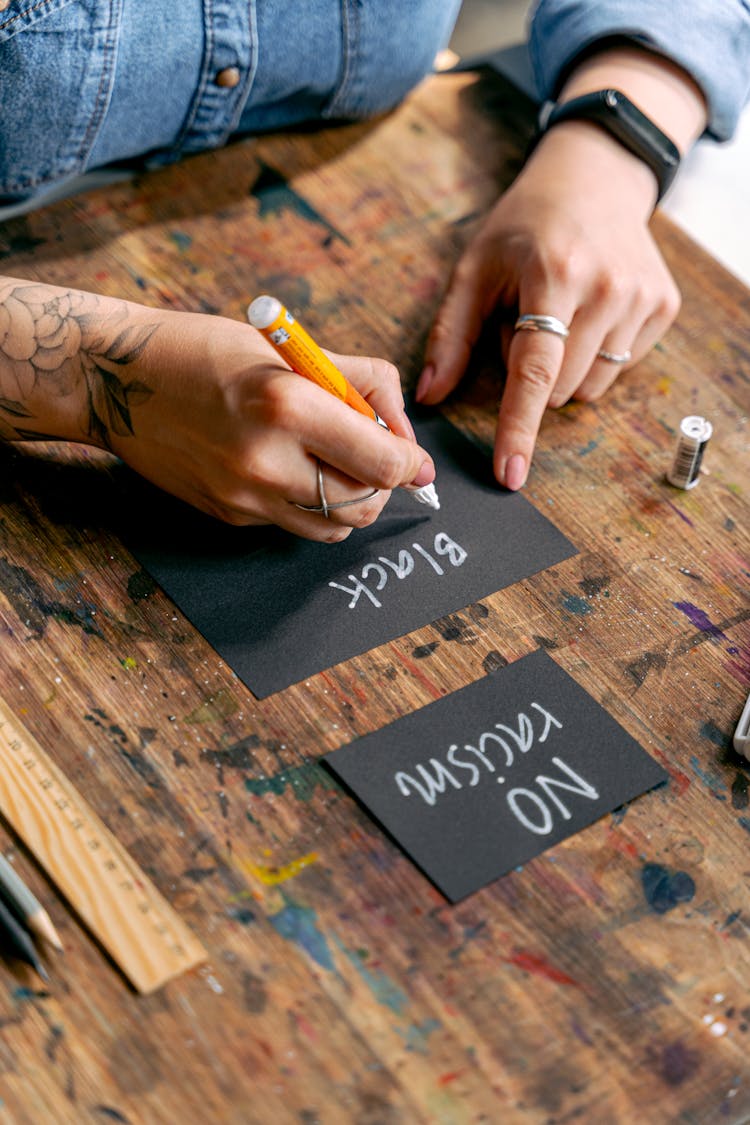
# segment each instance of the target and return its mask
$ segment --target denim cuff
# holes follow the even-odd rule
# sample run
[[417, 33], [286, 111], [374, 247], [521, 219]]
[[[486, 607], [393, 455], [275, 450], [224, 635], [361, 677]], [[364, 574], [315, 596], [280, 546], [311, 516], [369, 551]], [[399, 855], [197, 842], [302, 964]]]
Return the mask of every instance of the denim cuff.
[[530, 36], [530, 54], [541, 99], [553, 98], [561, 76], [577, 56], [588, 49], [598, 40], [610, 37], [623, 37], [674, 62], [690, 74], [705, 95], [708, 111], [707, 134], [719, 141], [732, 137], [742, 108], [750, 96], [750, 8], [744, 0], [692, 0], [689, 6], [666, 0], [546, 0], [540, 0], [532, 16]]

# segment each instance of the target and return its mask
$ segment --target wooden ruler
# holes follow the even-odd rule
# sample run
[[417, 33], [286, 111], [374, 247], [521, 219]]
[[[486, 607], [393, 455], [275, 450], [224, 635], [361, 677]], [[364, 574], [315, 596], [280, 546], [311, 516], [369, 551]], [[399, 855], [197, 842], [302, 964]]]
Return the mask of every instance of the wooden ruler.
[[36, 857], [79, 916], [140, 993], [149, 993], [180, 973], [206, 960], [207, 954], [203, 947], [72, 785], [0, 698], [0, 811]]

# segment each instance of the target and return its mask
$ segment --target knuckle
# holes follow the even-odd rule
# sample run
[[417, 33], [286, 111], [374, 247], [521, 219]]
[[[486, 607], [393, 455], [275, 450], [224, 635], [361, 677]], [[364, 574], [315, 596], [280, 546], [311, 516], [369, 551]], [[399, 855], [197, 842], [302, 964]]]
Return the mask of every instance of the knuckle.
[[622, 271], [604, 270], [597, 274], [592, 286], [593, 296], [597, 302], [616, 303], [620, 304], [626, 301], [632, 287], [630, 279]]
[[378, 498], [379, 499], [364, 503], [361, 510], [357, 515], [354, 522], [354, 527], [359, 528], [364, 528], [372, 525], [378, 518], [382, 511], [387, 495], [384, 500], [380, 494]]
[[234, 504], [230, 497], [222, 497], [204, 504], [204, 510], [224, 523], [236, 527], [240, 527], [259, 522], [257, 517], [252, 513], [244, 510], [238, 505]]
[[642, 325], [652, 316], [654, 310], [658, 308], [660, 301], [660, 295], [644, 284], [633, 293], [631, 304], [627, 311], [628, 317], [635, 323]]
[[606, 387], [594, 385], [590, 387], [583, 385], [576, 390], [573, 396], [576, 400], [585, 403], [594, 402], [601, 398], [605, 391]]
[[516, 378], [523, 385], [533, 390], [542, 390], [549, 392], [556, 380], [556, 373], [541, 356], [530, 355], [525, 357], [518, 366], [516, 372]]
[[227, 467], [240, 488], [250, 485], [266, 487], [274, 485], [273, 459], [265, 441], [258, 439], [245, 449], [241, 458], [236, 462]]
[[581, 253], [574, 245], [566, 241], [550, 247], [540, 264], [540, 271], [542, 279], [548, 286], [551, 282], [554, 287], [567, 287], [574, 286], [583, 275], [584, 267]]
[[389, 448], [380, 454], [372, 483], [373, 487], [383, 490], [390, 491], [395, 488], [401, 483], [403, 469], [398, 450]]
[[458, 289], [473, 286], [476, 282], [480, 267], [478, 254], [472, 249], [463, 254], [455, 265], [451, 279], [449, 293]]
[[299, 412], [298, 397], [292, 394], [290, 380], [285, 377], [269, 379], [264, 388], [260, 406], [261, 420], [265, 427], [276, 429], [282, 428], [286, 429], [293, 428], [297, 425]]
[[441, 309], [434, 322], [431, 329], [429, 339], [429, 349], [434, 350], [439, 350], [444, 346], [453, 343], [454, 337], [454, 332], [444, 309]]
[[401, 391], [401, 382], [398, 368], [393, 364], [384, 360], [378, 364], [379, 378], [379, 382], [400, 393]]
[[225, 510], [225, 511], [222, 517], [224, 522], [232, 526], [241, 527], [251, 522], [251, 517], [248, 515], [237, 510]]
[[666, 287], [662, 296], [661, 307], [661, 311], [664, 317], [668, 319], [670, 323], [675, 320], [680, 310], [682, 302], [682, 296], [676, 285], [670, 279], [670, 284]]
[[332, 526], [326, 529], [324, 533], [320, 535], [320, 541], [324, 543], [334, 544], [344, 541], [351, 533], [353, 527], [341, 526]]

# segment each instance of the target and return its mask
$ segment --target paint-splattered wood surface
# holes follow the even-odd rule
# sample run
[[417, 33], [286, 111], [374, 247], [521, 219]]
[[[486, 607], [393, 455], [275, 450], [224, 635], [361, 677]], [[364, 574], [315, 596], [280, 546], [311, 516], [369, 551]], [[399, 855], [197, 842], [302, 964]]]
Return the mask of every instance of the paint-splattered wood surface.
[[[19, 847], [17, 865], [48, 907], [68, 951], [50, 965], [50, 987], [9, 968], [0, 972], [0, 1119], [16, 1123], [333, 1122], [742, 1122], [750, 1117], [749, 768], [729, 747], [750, 679], [749, 536], [750, 300], [746, 291], [661, 218], [654, 229], [684, 294], [684, 310], [663, 343], [600, 404], [571, 406], [547, 416], [526, 494], [581, 550], [569, 562], [258, 703], [105, 529], [103, 514], [115, 500], [106, 457], [60, 446], [0, 450], [0, 692], [209, 949], [210, 963], [146, 999], [133, 995]], [[484, 210], [515, 171], [531, 122], [530, 105], [500, 79], [455, 74], [433, 79], [396, 114], [373, 124], [251, 141], [0, 226], [1, 271], [84, 287], [160, 305], [241, 317], [249, 295], [274, 290], [333, 348], [388, 355], [414, 380], [426, 332], [451, 264]], [[452, 909], [316, 763], [321, 755], [542, 645], [666, 767], [672, 781]], [[663, 483], [679, 419], [687, 413], [705, 413], [716, 428], [700, 487], [684, 494]], [[448, 412], [490, 448], [497, 386], [490, 352]]]

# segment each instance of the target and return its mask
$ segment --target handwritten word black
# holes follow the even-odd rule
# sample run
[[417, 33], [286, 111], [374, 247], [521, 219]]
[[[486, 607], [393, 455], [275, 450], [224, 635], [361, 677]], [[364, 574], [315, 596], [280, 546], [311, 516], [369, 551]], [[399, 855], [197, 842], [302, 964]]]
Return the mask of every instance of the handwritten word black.
[[[375, 581], [375, 591], [379, 592], [383, 590], [389, 578], [389, 572], [401, 581], [415, 571], [415, 555], [409, 550], [401, 549], [398, 553], [398, 560], [394, 561], [382, 556], [378, 556], [378, 561], [366, 564], [362, 569], [360, 579], [351, 573], [347, 576], [352, 585], [346, 586], [331, 580], [328, 585], [350, 595], [349, 608], [354, 609], [363, 593], [376, 608], [382, 608], [382, 603], [365, 581], [372, 573]], [[432, 550], [438, 558], [447, 559], [451, 566], [460, 567], [467, 558], [467, 552], [446, 534], [441, 532], [435, 535]], [[433, 555], [416, 542], [410, 545], [417, 556], [421, 556], [438, 575], [443, 575], [445, 570]]]

